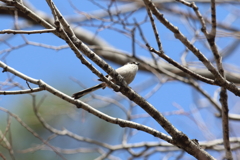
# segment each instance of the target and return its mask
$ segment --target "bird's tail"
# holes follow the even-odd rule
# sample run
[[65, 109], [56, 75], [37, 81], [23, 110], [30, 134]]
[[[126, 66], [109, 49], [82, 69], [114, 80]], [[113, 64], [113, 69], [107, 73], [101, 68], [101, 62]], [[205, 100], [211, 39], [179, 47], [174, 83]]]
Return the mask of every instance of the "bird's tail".
[[72, 97], [75, 99], [81, 98], [83, 96], [87, 94], [92, 92], [101, 88], [103, 88], [103, 83], [101, 83], [97, 85], [87, 89], [81, 91], [73, 94]]

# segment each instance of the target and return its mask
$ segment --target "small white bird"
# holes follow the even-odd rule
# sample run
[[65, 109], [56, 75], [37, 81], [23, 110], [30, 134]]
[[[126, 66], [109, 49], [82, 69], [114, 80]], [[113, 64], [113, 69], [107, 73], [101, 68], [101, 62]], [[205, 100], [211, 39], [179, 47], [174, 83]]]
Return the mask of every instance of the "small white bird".
[[[137, 62], [130, 62], [121, 67], [117, 69], [116, 68], [116, 72], [120, 74], [123, 77], [127, 84], [129, 84], [133, 81], [138, 70], [138, 67], [139, 63]], [[107, 85], [105, 82], [103, 82], [99, 84], [90, 88], [83, 90], [79, 92], [73, 94], [72, 96], [75, 100], [76, 99], [80, 98], [85, 95], [101, 88], [104, 89], [108, 86]], [[111, 76], [107, 75], [106, 77], [110, 80], [114, 82], [115, 84], [115, 82]]]

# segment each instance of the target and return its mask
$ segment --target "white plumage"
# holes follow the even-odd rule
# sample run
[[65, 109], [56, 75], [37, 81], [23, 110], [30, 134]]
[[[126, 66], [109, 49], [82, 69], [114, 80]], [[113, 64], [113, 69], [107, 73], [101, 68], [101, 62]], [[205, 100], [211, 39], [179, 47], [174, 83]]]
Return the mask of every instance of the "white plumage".
[[[128, 63], [121, 67], [117, 69], [116, 68], [116, 72], [120, 74], [124, 79], [127, 83], [128, 84], [130, 84], [134, 79], [138, 70], [138, 67], [139, 63], [137, 62], [132, 62]], [[103, 89], [108, 85], [104, 82], [103, 82], [99, 84], [90, 88], [83, 90], [79, 92], [73, 94], [72, 97], [75, 99], [81, 98], [83, 96], [98, 89], [103, 88]], [[111, 76], [108, 76], [108, 79], [114, 82], [114, 81]]]

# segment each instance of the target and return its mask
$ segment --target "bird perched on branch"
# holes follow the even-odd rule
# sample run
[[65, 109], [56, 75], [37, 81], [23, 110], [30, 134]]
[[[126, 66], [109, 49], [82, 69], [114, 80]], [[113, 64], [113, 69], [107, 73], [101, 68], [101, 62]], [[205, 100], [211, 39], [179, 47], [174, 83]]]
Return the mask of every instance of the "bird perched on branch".
[[[130, 62], [121, 67], [117, 69], [116, 70], [117, 74], [118, 73], [123, 77], [127, 84], [130, 84], [134, 79], [138, 70], [138, 67], [139, 63], [137, 62]], [[72, 97], [75, 99], [81, 98], [83, 96], [92, 92], [101, 88], [104, 89], [108, 86], [107, 85], [105, 82], [103, 82], [99, 84], [90, 88], [83, 90], [79, 92], [73, 94]], [[106, 77], [110, 80], [114, 82], [115, 82], [113, 78], [111, 76], [107, 75]]]

